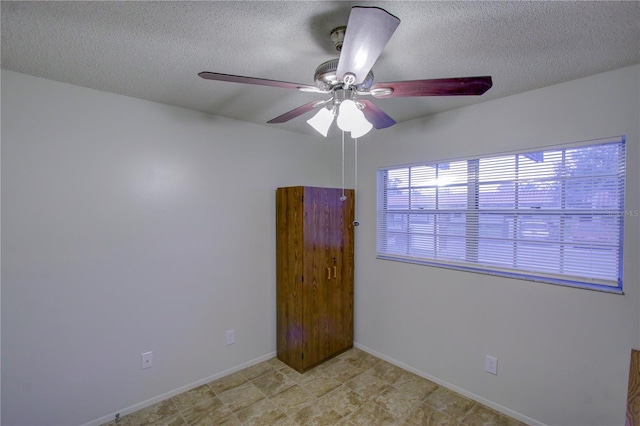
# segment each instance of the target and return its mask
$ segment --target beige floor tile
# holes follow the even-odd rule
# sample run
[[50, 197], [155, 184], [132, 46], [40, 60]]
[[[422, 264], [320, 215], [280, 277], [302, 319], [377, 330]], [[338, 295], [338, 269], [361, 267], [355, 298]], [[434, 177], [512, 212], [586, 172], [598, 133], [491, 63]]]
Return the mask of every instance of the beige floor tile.
[[276, 357], [269, 359], [267, 362], [273, 366], [276, 370], [279, 370], [283, 368], [288, 367], [288, 365], [281, 361]]
[[425, 403], [420, 403], [409, 410], [404, 419], [409, 425], [416, 426], [458, 426], [459, 422], [448, 415], [442, 412], [436, 410], [432, 407]]
[[356, 349], [343, 353], [343, 359], [350, 363], [353, 367], [360, 368], [365, 370], [370, 368], [374, 366], [382, 360], [373, 356], [363, 351]]
[[108, 422], [100, 426], [144, 426], [148, 425], [179, 426], [189, 426], [179, 414], [175, 414], [170, 416], [164, 417], [163, 416], [161, 420], [148, 422], [141, 421], [137, 416], [129, 417], [130, 415], [122, 416], [117, 424], [115, 421]]
[[[169, 400], [165, 400], [125, 416], [122, 416], [116, 426], [137, 426], [156, 425], [160, 424], [170, 426], [182, 426], [187, 424], [181, 416], [173, 403]], [[115, 422], [110, 422], [105, 425], [115, 425]]]
[[289, 415], [299, 410], [310, 403], [311, 401], [315, 400], [315, 397], [296, 384], [271, 397], [271, 400], [282, 410]]
[[300, 386], [307, 391], [317, 398], [322, 396], [326, 394], [332, 390], [337, 388], [343, 384], [333, 378], [318, 376], [316, 377], [310, 378], [299, 383]]
[[323, 407], [330, 409], [332, 409], [345, 418], [359, 409], [368, 400], [364, 397], [354, 391], [343, 385], [320, 398], [317, 403]]
[[[285, 418], [279, 421], [276, 425], [279, 426], [300, 426], [298, 422], [294, 421], [293, 419], [289, 417], [285, 417]], [[268, 426], [268, 424], [262, 424], [258, 426]]]
[[462, 421], [463, 426], [522, 426], [523, 423], [495, 411], [481, 404], [475, 404], [469, 411], [466, 416]]
[[437, 410], [443, 412], [459, 423], [463, 419], [476, 403], [475, 402], [456, 393], [450, 390], [441, 387], [426, 398], [425, 403], [426, 403]]
[[274, 371], [263, 375], [252, 381], [255, 386], [268, 397], [270, 397], [294, 385], [296, 383], [286, 375], [281, 373], [280, 371]]
[[367, 402], [354, 413], [346, 418], [347, 420], [357, 426], [403, 426], [407, 424], [404, 421], [385, 410], [377, 404], [372, 402]]
[[523, 424], [416, 375], [377, 358], [357, 348], [354, 348], [302, 374], [277, 359], [273, 358], [185, 392], [134, 413], [122, 417], [118, 423], [110, 422], [103, 426], [141, 426], [148, 425], [171, 426], [249, 426], [253, 425], [276, 426], [372, 426], [381, 425], [404, 426], [524, 426]]
[[338, 363], [348, 358], [351, 353], [355, 350], [353, 349], [350, 350], [345, 352], [339, 355], [329, 359], [319, 364], [315, 367], [313, 368], [320, 369], [324, 369], [331, 366], [336, 363]]
[[421, 395], [408, 388], [398, 389], [392, 386], [390, 386], [381, 394], [375, 397], [373, 401], [389, 412], [398, 417], [404, 417], [415, 407], [421, 403]]
[[197, 424], [198, 425], [215, 425], [227, 418], [233, 415], [233, 412], [217, 397], [204, 399], [180, 411], [182, 417], [186, 420], [189, 425]]
[[246, 368], [240, 371], [240, 375], [241, 374], [248, 380], [252, 380], [257, 378], [265, 374], [272, 372], [276, 370], [274, 366], [269, 361], [265, 361]]
[[247, 383], [248, 381], [241, 372], [236, 372], [229, 375], [213, 381], [207, 384], [217, 395], [225, 391], [241, 385]]
[[251, 383], [247, 383], [228, 390], [222, 393], [218, 396], [223, 403], [234, 412], [241, 410], [251, 405], [260, 400], [264, 399], [265, 395], [261, 392]]
[[413, 399], [416, 399], [422, 401], [437, 390], [439, 386], [433, 382], [415, 375], [410, 376], [405, 376], [405, 380], [396, 380], [392, 386]]
[[236, 412], [236, 416], [244, 426], [271, 425], [279, 425], [283, 423], [287, 417], [285, 413], [276, 406], [273, 402], [268, 399], [263, 399], [248, 407]]
[[346, 383], [346, 386], [364, 397], [368, 399], [372, 399], [381, 394], [389, 386], [388, 382], [365, 372], [353, 378], [353, 379]]
[[405, 387], [410, 388], [416, 386], [425, 390], [430, 394], [438, 388], [437, 384], [427, 379], [421, 377], [413, 373], [404, 370], [399, 373], [397, 378], [392, 385], [397, 388], [401, 388]]
[[208, 419], [202, 419], [198, 422], [188, 425], [191, 426], [242, 426], [242, 423], [233, 415], [220, 420], [212, 421]]
[[323, 368], [317, 367], [313, 368], [303, 373], [301, 373], [288, 366], [287, 366], [277, 371], [279, 371], [291, 379], [295, 382], [302, 385], [307, 382], [317, 378], [329, 378], [330, 376], [324, 372]]
[[368, 363], [373, 364], [381, 361], [381, 360], [362, 350], [357, 348], [351, 348], [353, 349], [344, 352], [337, 357], [336, 358], [340, 360], [345, 360], [353, 363], [356, 365], [364, 363]]
[[365, 371], [365, 374], [368, 374], [383, 380], [389, 384], [393, 384], [394, 383], [405, 374], [408, 372], [388, 362], [384, 361], [380, 361]]
[[306, 373], [301, 373], [292, 368], [288, 366], [278, 369], [278, 371], [287, 376], [295, 382], [300, 383], [308, 372]]
[[216, 396], [209, 386], [203, 385], [198, 387], [182, 393], [171, 398], [170, 399], [175, 405], [178, 410], [183, 410], [192, 406], [204, 400], [210, 400]]
[[320, 406], [321, 405], [311, 403], [295, 413], [290, 417], [302, 426], [333, 426], [337, 423], [343, 421], [343, 417], [332, 409]]
[[323, 369], [322, 371], [334, 379], [339, 381], [345, 383], [367, 370], [367, 369], [371, 367], [361, 362], [352, 361], [347, 359], [340, 359]]
[[335, 426], [356, 426], [354, 423], [350, 422], [347, 418], [343, 418], [334, 425]]

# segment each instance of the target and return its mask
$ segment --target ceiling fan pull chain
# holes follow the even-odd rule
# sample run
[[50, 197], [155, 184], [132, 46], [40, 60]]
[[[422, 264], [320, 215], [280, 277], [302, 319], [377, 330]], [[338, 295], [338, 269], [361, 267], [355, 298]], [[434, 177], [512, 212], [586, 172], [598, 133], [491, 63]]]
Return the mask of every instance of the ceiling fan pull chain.
[[358, 157], [357, 159], [358, 151], [358, 138], [354, 138], [354, 160], [355, 158], [354, 165], [354, 190], [356, 190], [357, 192], [358, 178]]
[[342, 141], [342, 195], [340, 198], [341, 201], [345, 201], [347, 198], [345, 194], [345, 149], [344, 134], [345, 134], [344, 130], [341, 131]]
[[356, 219], [353, 221], [354, 226], [359, 226], [359, 222], [357, 219], [357, 214], [358, 210], [357, 206], [358, 176], [358, 138], [354, 138], [354, 209], [355, 213], [354, 215]]

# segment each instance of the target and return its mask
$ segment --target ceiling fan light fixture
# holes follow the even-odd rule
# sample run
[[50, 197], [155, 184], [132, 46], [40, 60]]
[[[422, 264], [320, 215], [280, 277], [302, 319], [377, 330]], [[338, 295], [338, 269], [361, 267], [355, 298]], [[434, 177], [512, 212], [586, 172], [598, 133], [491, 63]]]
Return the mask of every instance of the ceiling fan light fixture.
[[346, 99], [340, 103], [339, 111], [337, 121], [337, 125], [341, 130], [351, 132], [351, 138], [357, 138], [363, 136], [371, 130], [373, 126], [365, 117], [363, 112], [361, 111], [356, 102], [350, 99]]
[[352, 128], [351, 132], [351, 136], [354, 140], [355, 139], [359, 138], [367, 134], [373, 127], [373, 125], [363, 117], [363, 120], [361, 121], [356, 122], [356, 125]]
[[340, 103], [337, 121], [337, 124], [340, 129], [344, 131], [351, 131], [355, 123], [360, 120], [359, 115], [363, 113], [358, 109], [358, 108], [355, 102], [349, 99], [345, 99]]
[[328, 131], [333, 121], [334, 117], [333, 112], [328, 109], [323, 107], [310, 119], [306, 121], [310, 125], [317, 131], [325, 137], [327, 137]]

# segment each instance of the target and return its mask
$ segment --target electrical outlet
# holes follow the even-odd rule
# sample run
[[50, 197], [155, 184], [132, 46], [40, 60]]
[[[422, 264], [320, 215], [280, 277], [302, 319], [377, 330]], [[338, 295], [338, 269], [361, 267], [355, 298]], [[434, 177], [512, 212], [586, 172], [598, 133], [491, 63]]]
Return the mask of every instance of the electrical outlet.
[[497, 375], [498, 373], [497, 374], [498, 359], [495, 357], [487, 355], [485, 359], [485, 371], [492, 374]]
[[227, 330], [226, 333], [226, 345], [230, 345], [235, 343], [235, 330]]
[[150, 351], [141, 354], [141, 368], [144, 369], [149, 368], [153, 366], [153, 353], [154, 352]]

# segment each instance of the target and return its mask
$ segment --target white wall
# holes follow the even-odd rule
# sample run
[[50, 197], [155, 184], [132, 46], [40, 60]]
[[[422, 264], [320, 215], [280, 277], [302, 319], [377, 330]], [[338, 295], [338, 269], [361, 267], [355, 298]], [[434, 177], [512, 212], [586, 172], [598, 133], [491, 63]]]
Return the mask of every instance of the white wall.
[[[339, 186], [339, 143], [331, 150], [323, 140], [139, 100], [2, 71], [2, 425], [71, 425], [89, 422], [275, 352], [275, 188], [292, 185]], [[154, 351], [154, 367], [141, 371], [140, 353]], [[226, 329], [236, 329], [236, 345], [224, 346], [224, 336]]]
[[[275, 275], [274, 188], [289, 185], [340, 186], [339, 141], [311, 138], [175, 108], [2, 71], [2, 425], [68, 425], [89, 422], [275, 352]], [[359, 207], [356, 235], [356, 342], [363, 347], [485, 401], [509, 408], [516, 415], [551, 425], [614, 425], [623, 424], [630, 348], [640, 346], [640, 222], [627, 218], [625, 237], [625, 296], [615, 295], [375, 259], [375, 172], [380, 166], [447, 159], [625, 134], [628, 142], [627, 209], [640, 209], [640, 67], [635, 66], [402, 124], [366, 135], [359, 144]], [[485, 353], [499, 357], [499, 376], [492, 376], [482, 370]], [[140, 352], [154, 350], [154, 368], [140, 371]], [[232, 327], [237, 331], [237, 344], [224, 346], [224, 331]], [[247, 173], [230, 180], [230, 173]]]
[[[375, 176], [378, 167], [525, 149], [625, 134], [628, 146], [626, 207], [630, 210], [640, 210], [640, 66], [634, 66], [397, 125], [387, 131], [379, 131], [359, 144], [359, 218], [361, 225], [357, 230], [356, 249], [355, 338], [359, 345], [496, 406], [508, 407], [513, 415], [550, 425], [624, 425], [630, 349], [640, 344], [640, 218], [628, 216], [625, 223], [624, 296], [375, 259]], [[484, 373], [484, 358], [487, 353], [499, 358], [499, 375]]]

